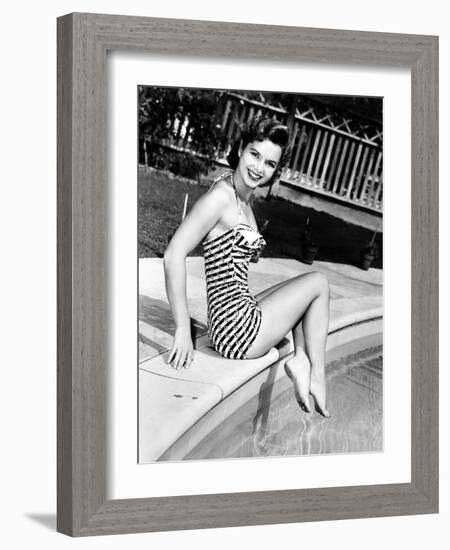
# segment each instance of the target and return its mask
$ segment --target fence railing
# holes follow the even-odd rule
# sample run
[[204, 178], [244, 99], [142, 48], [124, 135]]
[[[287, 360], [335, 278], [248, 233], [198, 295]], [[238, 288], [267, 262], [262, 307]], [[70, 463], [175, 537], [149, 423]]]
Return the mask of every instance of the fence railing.
[[[218, 106], [218, 113], [222, 119], [221, 128], [224, 139], [218, 149], [217, 161], [224, 161], [231, 146], [237, 135], [240, 125], [255, 116], [271, 116], [290, 127], [292, 138], [292, 154], [290, 162], [285, 168], [280, 179], [280, 185], [300, 190], [306, 190], [365, 209], [378, 212], [382, 212], [383, 186], [383, 168], [382, 133], [381, 128], [340, 113], [334, 113], [329, 109], [320, 111], [307, 103], [303, 104], [300, 100], [288, 111], [283, 106], [277, 106], [229, 92], [223, 95]], [[191, 130], [189, 116], [187, 114], [170, 121], [172, 138], [160, 141], [159, 145], [181, 152], [188, 152], [199, 157], [203, 157], [192, 145], [190, 135]], [[143, 145], [144, 159], [146, 156], [146, 141]], [[277, 195], [278, 189], [271, 189], [272, 194]]]
[[[229, 93], [226, 99], [222, 122], [222, 130], [226, 134], [228, 144], [232, 143], [238, 131], [239, 125], [256, 115], [273, 116], [291, 128], [292, 136], [292, 154], [290, 163], [283, 171], [280, 184], [305, 189], [374, 211], [382, 211], [383, 188], [381, 132], [373, 132], [371, 137], [366, 132], [350, 133], [351, 128], [350, 121], [342, 117], [342, 124], [334, 123], [329, 115], [322, 118], [315, 117], [311, 108], [302, 113], [300, 109], [296, 109], [295, 115], [285, 109], [246, 98], [237, 94]], [[220, 156], [226, 156], [227, 149], [220, 151]], [[360, 125], [359, 130], [365, 127]]]

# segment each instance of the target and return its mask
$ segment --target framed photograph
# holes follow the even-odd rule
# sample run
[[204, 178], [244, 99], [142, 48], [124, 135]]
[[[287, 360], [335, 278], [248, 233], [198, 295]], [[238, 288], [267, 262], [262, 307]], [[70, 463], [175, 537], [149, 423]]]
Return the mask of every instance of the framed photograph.
[[[375, 452], [383, 451], [382, 278], [382, 174], [383, 97], [296, 94], [256, 90], [227, 90], [139, 85], [138, 241], [139, 245], [139, 419], [139, 463], [181, 460], [198, 460]], [[220, 238], [238, 238], [235, 231], [223, 233], [188, 250], [185, 262], [189, 306], [195, 350], [191, 369], [167, 365], [176, 329], [166, 293], [165, 276], [171, 276], [166, 254], [180, 238], [193, 217], [202, 218], [195, 203], [218, 187], [230, 185], [233, 144], [239, 141], [241, 129], [254, 124], [279, 124], [289, 132], [290, 156], [277, 181], [267, 186], [259, 182], [252, 194], [252, 212], [267, 244], [248, 268], [249, 289], [261, 303], [271, 293], [286, 317], [293, 296], [275, 292], [289, 281], [301, 284], [319, 272], [327, 278], [331, 289], [330, 318], [327, 341], [328, 401], [334, 415], [324, 423], [324, 417], [299, 410], [294, 385], [285, 370], [296, 366], [295, 344], [284, 337], [300, 339], [302, 361], [315, 341], [308, 340], [307, 322], [293, 331], [280, 327], [279, 341], [256, 359], [237, 359], [240, 328], [246, 345], [253, 326], [245, 313], [236, 324], [236, 340], [231, 342], [228, 359], [214, 348], [214, 339], [221, 341], [207, 311], [225, 310], [218, 317], [227, 319], [230, 311], [237, 316], [242, 306], [242, 294], [234, 293], [236, 269], [227, 275], [227, 258], [221, 253]], [[244, 171], [236, 165], [235, 180]]]
[[437, 37], [71, 13], [58, 19], [58, 530], [73, 536], [279, 523], [438, 512], [438, 413], [437, 312], [438, 42]]

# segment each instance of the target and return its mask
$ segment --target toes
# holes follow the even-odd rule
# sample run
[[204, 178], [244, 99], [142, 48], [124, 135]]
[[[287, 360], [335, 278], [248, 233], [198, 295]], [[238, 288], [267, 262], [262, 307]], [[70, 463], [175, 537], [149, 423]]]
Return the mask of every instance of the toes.
[[310, 395], [312, 396], [314, 403], [314, 407], [316, 411], [324, 417], [326, 418], [330, 418], [331, 416], [325, 404], [323, 407], [318, 400], [315, 394], [311, 392]]
[[303, 407], [306, 412], [310, 413], [312, 409], [308, 398], [307, 398], [303, 400]]
[[311, 407], [308, 405], [304, 403], [303, 402], [300, 406], [303, 412], [307, 413], [311, 413]]
[[324, 417], [326, 418], [330, 418], [330, 414], [327, 408], [326, 407], [322, 407], [318, 404], [316, 402], [316, 408], [315, 406], [316, 411]]
[[331, 416], [328, 410], [328, 409], [324, 408], [326, 409], [324, 409], [320, 411], [319, 410], [320, 414], [326, 418], [330, 418]]
[[297, 398], [299, 405], [303, 412], [310, 413], [312, 409], [311, 408], [310, 402], [308, 398], [304, 398], [299, 395]]

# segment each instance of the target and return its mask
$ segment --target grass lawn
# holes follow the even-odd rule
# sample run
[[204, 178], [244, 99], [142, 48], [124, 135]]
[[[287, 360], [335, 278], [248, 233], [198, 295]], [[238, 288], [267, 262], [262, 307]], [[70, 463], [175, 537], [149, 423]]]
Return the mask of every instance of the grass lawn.
[[[278, 199], [273, 198], [268, 201], [261, 199], [255, 200], [253, 208], [258, 224], [261, 228], [266, 219], [269, 223], [264, 234], [267, 244], [262, 256], [269, 257], [301, 258], [301, 240], [307, 218], [310, 218], [311, 234], [319, 246], [317, 260], [358, 265], [360, 251], [372, 237], [372, 232], [366, 229], [346, 222], [333, 216]], [[202, 194], [206, 192], [209, 184], [193, 182], [161, 171], [139, 169], [139, 257], [162, 257], [169, 239], [180, 223], [183, 209], [185, 194], [189, 194], [188, 210]], [[382, 235], [378, 234], [376, 240], [379, 253], [372, 266], [382, 268]], [[190, 255], [194, 256], [202, 255], [202, 248], [200, 244]]]

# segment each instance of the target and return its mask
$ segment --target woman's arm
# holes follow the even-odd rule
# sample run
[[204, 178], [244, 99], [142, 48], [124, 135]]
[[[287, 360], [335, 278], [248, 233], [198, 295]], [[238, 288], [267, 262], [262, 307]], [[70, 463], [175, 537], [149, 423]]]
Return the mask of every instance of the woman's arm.
[[219, 221], [224, 211], [230, 202], [230, 196], [227, 189], [216, 187], [199, 199], [180, 225], [171, 240], [164, 255], [164, 265], [166, 290], [176, 327], [172, 348], [168, 357], [168, 361], [175, 369], [188, 368], [193, 360], [193, 346], [190, 325], [190, 317], [187, 304], [186, 281], [186, 258], [189, 253]]

